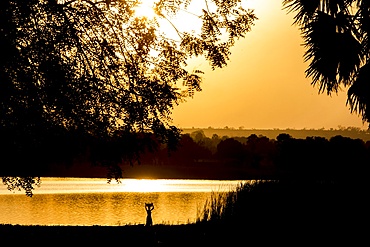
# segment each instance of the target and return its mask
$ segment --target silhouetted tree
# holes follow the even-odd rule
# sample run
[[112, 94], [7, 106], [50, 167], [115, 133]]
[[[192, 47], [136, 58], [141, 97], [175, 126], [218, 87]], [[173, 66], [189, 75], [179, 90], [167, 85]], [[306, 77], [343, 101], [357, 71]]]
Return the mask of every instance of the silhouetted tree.
[[191, 133], [191, 136], [196, 143], [208, 150], [211, 151], [212, 154], [215, 154], [217, 150], [217, 146], [220, 141], [217, 135], [214, 134], [211, 139], [205, 135], [203, 130], [198, 130]]
[[236, 164], [240, 163], [244, 160], [245, 156], [245, 152], [243, 144], [233, 138], [228, 138], [226, 139], [221, 141], [217, 146], [217, 150], [216, 157], [220, 159], [225, 162], [236, 163]]
[[220, 142], [221, 141], [220, 137], [216, 134], [213, 134], [211, 139], [212, 143], [212, 149], [211, 149], [213, 154], [215, 154], [217, 151], [217, 146]]
[[329, 141], [325, 137], [306, 137], [305, 142], [305, 150], [306, 148], [305, 154], [302, 158], [302, 162], [305, 166], [306, 172], [306, 176], [312, 178], [316, 179], [327, 178], [332, 178], [333, 169], [332, 169], [335, 164], [333, 164], [333, 157], [330, 153], [331, 150]]
[[352, 139], [347, 137], [339, 136], [335, 136], [329, 139], [331, 148], [330, 153], [332, 157], [332, 170], [333, 176], [338, 179], [342, 179], [344, 181], [350, 181], [361, 180], [366, 179], [365, 175], [369, 165], [369, 161], [366, 155], [366, 145], [364, 141], [360, 139]]
[[248, 137], [247, 136], [246, 149], [246, 154], [248, 161], [246, 162], [253, 167], [258, 169], [264, 167], [269, 167], [273, 166], [274, 158], [276, 151], [276, 147], [275, 142], [264, 136], [258, 136], [254, 134], [253, 134]]
[[[166, 20], [173, 24], [170, 17], [186, 9], [191, 0], [176, 1], [170, 0], [156, 1], [155, 10], [157, 17], [153, 19], [135, 16], [134, 10], [140, 1], [56, 0], [1, 0], [0, 5], [0, 116], [1, 168], [0, 175], [4, 177], [3, 181], [11, 189], [19, 185], [6, 177], [32, 178], [39, 175], [46, 165], [54, 161], [55, 156], [69, 158], [80, 152], [88, 145], [92, 152], [99, 152], [98, 145], [90, 145], [99, 141], [119, 143], [133, 141], [138, 136], [141, 141], [150, 137], [140, 138], [144, 135], [155, 135], [155, 139], [171, 145], [176, 143], [180, 137], [179, 130], [171, 124], [170, 116], [172, 108], [182, 100], [201, 90], [200, 84], [202, 71], [189, 71], [186, 66], [187, 59], [193, 56], [205, 56], [213, 69], [226, 66], [230, 53], [230, 49], [238, 38], [242, 37], [248, 32], [255, 19], [254, 11], [242, 9], [238, 0], [226, 1], [209, 0], [199, 17], [201, 24], [199, 33], [184, 32], [173, 25], [178, 37], [169, 37], [161, 32], [158, 20]], [[119, 178], [121, 173], [117, 163], [121, 158], [134, 157], [120, 148], [115, 154], [99, 156], [95, 154], [96, 163], [102, 163], [110, 169], [114, 178]], [[129, 152], [139, 152], [132, 148], [140, 145], [130, 145]], [[25, 179], [26, 183], [35, 179]]]
[[189, 135], [193, 138], [193, 140], [198, 143], [204, 142], [203, 141], [206, 137], [203, 130], [198, 130], [193, 132]]
[[307, 170], [308, 164], [306, 160], [307, 153], [306, 144], [304, 139], [296, 139], [287, 134], [281, 134], [277, 136], [277, 141], [276, 143], [278, 152], [276, 159], [276, 165], [278, 169], [284, 177], [293, 178], [301, 178], [307, 174]]
[[314, 1], [306, 0], [283, 0], [284, 7], [290, 12], [295, 12], [294, 23], [300, 26], [306, 50], [304, 56], [305, 60], [309, 65], [306, 71], [306, 76], [312, 78], [312, 84], [319, 86], [319, 92], [335, 93], [343, 87], [348, 87], [348, 96], [347, 103], [349, 104], [351, 112], [356, 112], [361, 115], [364, 122], [370, 123], [370, 45], [369, 41], [370, 29], [370, 2], [366, 0], [318, 0]]
[[188, 134], [182, 134], [179, 142], [178, 147], [177, 149], [170, 153], [169, 159], [171, 164], [176, 165], [190, 165], [195, 164], [195, 162], [201, 159], [207, 159], [211, 157], [211, 151], [198, 143], [194, 141], [194, 139]]

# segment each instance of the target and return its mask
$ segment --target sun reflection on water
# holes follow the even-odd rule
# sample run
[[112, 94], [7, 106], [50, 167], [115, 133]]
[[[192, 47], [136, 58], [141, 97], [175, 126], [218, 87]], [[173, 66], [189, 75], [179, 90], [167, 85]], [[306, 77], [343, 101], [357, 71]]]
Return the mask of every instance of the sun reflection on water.
[[123, 179], [121, 182], [121, 186], [117, 186], [114, 191], [133, 192], [211, 192], [228, 191], [234, 189], [242, 181], [214, 180], [195, 180], [161, 179]]
[[[162, 192], [167, 191], [166, 180], [161, 180], [141, 179], [126, 179], [122, 180], [122, 187], [123, 191], [128, 192]], [[117, 189], [121, 189], [119, 186]]]
[[[128, 178], [122, 179], [118, 182], [114, 181], [108, 184], [107, 179], [101, 178], [50, 178], [46, 177], [41, 179], [41, 186], [34, 189], [34, 194], [78, 193], [89, 193], [112, 192], [216, 192], [235, 189], [242, 181], [230, 180], [213, 180], [179, 179], [130, 179]], [[0, 194], [24, 194], [24, 191], [8, 191], [5, 186], [0, 186]]]

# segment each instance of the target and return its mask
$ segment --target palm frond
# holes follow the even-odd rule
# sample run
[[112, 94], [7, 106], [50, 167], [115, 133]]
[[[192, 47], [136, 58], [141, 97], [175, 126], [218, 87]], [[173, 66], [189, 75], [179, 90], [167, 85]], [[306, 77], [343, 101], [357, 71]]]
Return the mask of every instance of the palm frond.
[[370, 60], [365, 65], [361, 67], [358, 74], [356, 79], [351, 86], [348, 91], [348, 98], [347, 103], [349, 104], [351, 111], [357, 113], [361, 115], [364, 122], [365, 121], [370, 122], [370, 96], [369, 98], [370, 92]]

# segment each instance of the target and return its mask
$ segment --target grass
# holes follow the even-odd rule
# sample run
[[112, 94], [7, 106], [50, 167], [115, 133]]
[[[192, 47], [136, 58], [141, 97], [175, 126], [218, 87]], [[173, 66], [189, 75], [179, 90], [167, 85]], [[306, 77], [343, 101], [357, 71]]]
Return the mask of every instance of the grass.
[[39, 243], [57, 243], [61, 245], [82, 242], [86, 245], [99, 243], [106, 244], [120, 244], [130, 246], [234, 246], [263, 245], [278, 244], [301, 246], [305, 245], [324, 246], [332, 246], [346, 243], [350, 246], [356, 246], [363, 241], [367, 241], [367, 221], [365, 217], [368, 213], [367, 201], [368, 191], [364, 186], [350, 182], [339, 183], [320, 181], [272, 181], [259, 180], [252, 183], [242, 183], [235, 190], [223, 192], [214, 192], [198, 213], [196, 223], [180, 225], [170, 225], [164, 224], [147, 227], [141, 225], [113, 226], [28, 226], [0, 225], [0, 239], [7, 243], [11, 242], [20, 244]]

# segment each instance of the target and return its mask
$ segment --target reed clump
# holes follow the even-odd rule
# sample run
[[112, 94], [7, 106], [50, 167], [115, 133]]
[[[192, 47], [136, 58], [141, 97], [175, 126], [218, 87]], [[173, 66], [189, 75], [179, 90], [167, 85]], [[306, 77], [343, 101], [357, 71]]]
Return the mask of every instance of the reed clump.
[[240, 183], [234, 190], [226, 191], [213, 191], [210, 197], [207, 199], [202, 208], [198, 209], [196, 223], [213, 222], [223, 220], [227, 220], [231, 218], [236, 214], [238, 214], [238, 208], [242, 203], [245, 198], [244, 194], [250, 192], [255, 185], [255, 183], [259, 183], [259, 181], [250, 181], [248, 182]]
[[257, 202], [255, 200], [255, 195], [256, 191], [260, 189], [259, 187], [269, 185], [275, 181], [268, 182], [263, 180], [252, 180], [254, 181], [242, 182], [233, 190], [227, 191], [213, 191], [210, 197], [206, 201], [201, 209], [198, 209], [196, 223], [217, 223], [222, 222], [224, 223], [234, 221], [241, 218], [246, 216], [245, 212], [248, 208], [251, 209], [252, 204]]
[[317, 223], [334, 224], [341, 218], [351, 215], [353, 211], [359, 209], [357, 206], [360, 202], [356, 196], [357, 189], [352, 187], [345, 183], [339, 183], [331, 181], [264, 180], [255, 180], [242, 183], [234, 190], [225, 192], [214, 192], [198, 212], [196, 222], [199, 224], [203, 223], [246, 224], [277, 223], [283, 222], [294, 225], [299, 224], [305, 224], [309, 222]]
[[364, 190], [363, 183], [320, 181], [274, 180], [258, 180], [240, 184], [235, 190], [220, 193], [215, 191], [198, 212], [196, 224], [206, 229], [204, 234], [212, 244], [224, 244], [228, 245], [246, 240], [251, 241], [256, 241], [261, 245], [273, 243], [294, 243], [298, 240], [312, 243], [333, 244], [333, 241], [342, 242], [337, 236], [353, 239], [360, 237], [363, 229], [360, 223], [367, 213], [368, 209], [365, 205], [366, 194], [369, 190]]

